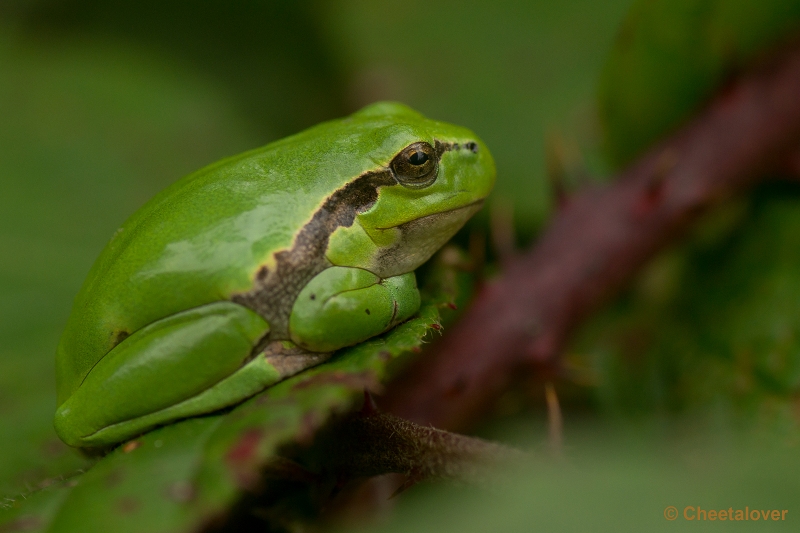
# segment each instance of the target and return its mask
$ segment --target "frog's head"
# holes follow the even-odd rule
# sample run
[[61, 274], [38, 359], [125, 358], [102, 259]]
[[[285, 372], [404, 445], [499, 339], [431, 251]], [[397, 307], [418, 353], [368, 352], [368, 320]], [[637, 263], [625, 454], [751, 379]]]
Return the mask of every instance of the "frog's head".
[[369, 157], [377, 167], [373, 172], [381, 174], [385, 184], [378, 187], [378, 199], [358, 212], [352, 226], [338, 228], [331, 236], [327, 255], [333, 264], [365, 268], [384, 278], [412, 271], [425, 261], [460, 229], [469, 218], [479, 210], [494, 184], [496, 175], [494, 161], [485, 144], [468, 129], [428, 119], [403, 104], [382, 102], [367, 107], [346, 119], [360, 124], [371, 132]]

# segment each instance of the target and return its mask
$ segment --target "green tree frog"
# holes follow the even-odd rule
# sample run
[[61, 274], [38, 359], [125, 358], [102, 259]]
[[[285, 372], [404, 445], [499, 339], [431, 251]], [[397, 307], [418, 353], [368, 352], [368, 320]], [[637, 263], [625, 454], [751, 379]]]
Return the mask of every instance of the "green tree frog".
[[58, 407], [55, 417], [56, 432], [67, 444], [77, 447], [105, 447], [132, 438], [157, 426], [231, 406], [285, 378], [324, 361], [332, 352], [376, 336], [412, 316], [421, 305], [414, 270], [433, 255], [480, 207], [495, 182], [494, 162], [484, 143], [467, 129], [428, 119], [400, 103], [382, 102], [365, 108], [348, 117], [327, 122], [255, 150], [217, 162], [182, 179], [155, 196], [124, 223], [95, 262], [77, 297], [56, 354]]

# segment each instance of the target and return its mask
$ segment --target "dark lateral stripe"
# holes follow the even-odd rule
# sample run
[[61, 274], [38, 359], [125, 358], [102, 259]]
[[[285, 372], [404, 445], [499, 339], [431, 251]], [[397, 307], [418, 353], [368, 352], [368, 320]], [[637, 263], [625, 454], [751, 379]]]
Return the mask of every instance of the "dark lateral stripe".
[[294, 301], [304, 286], [315, 276], [330, 265], [325, 256], [330, 236], [339, 227], [348, 227], [352, 225], [358, 212], [365, 210], [377, 200], [379, 187], [397, 185], [389, 169], [366, 172], [333, 193], [328, 199], [314, 214], [312, 218], [299, 232], [291, 249], [275, 253], [275, 267], [271, 271], [264, 265], [257, 273], [253, 288], [249, 291], [233, 295], [231, 300], [254, 310], [270, 324], [270, 340], [288, 340], [288, 323]]
[[[351, 227], [357, 214], [367, 209], [378, 199], [378, 187], [398, 185], [391, 172], [391, 163], [387, 168], [366, 172], [334, 192], [314, 214], [312, 218], [299, 232], [291, 249], [275, 252], [275, 267], [271, 271], [264, 265], [257, 272], [252, 290], [234, 295], [230, 299], [251, 309], [263, 317], [270, 325], [269, 341], [287, 340], [289, 336], [288, 325], [292, 307], [299, 293], [312, 278], [331, 265], [325, 256], [330, 236], [339, 227]], [[477, 151], [477, 144], [472, 142], [462, 144], [436, 141], [434, 147], [438, 160], [447, 151], [462, 149]]]

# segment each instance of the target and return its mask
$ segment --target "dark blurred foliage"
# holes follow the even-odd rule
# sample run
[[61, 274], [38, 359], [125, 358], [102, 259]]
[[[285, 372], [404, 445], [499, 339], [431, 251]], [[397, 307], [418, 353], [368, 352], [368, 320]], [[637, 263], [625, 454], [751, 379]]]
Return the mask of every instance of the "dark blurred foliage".
[[138, 2], [90, 0], [51, 0], [17, 5], [16, 15], [25, 29], [45, 34], [94, 36], [132, 42], [150, 48], [151, 53], [167, 57], [209, 77], [223, 81], [231, 92], [231, 99], [265, 136], [280, 137], [316, 123], [345, 113], [343, 79], [332, 53], [322, 38], [316, 13], [317, 1], [209, 1], [193, 3], [147, 0]]
[[800, 25], [800, 3], [795, 0], [766, 0], [756, 3], [745, 0], [655, 0], [647, 2], [637, 2], [621, 26], [614, 47], [602, 75], [599, 106], [606, 133], [605, 146], [607, 153], [616, 165], [626, 164], [660, 137], [686, 122], [701, 104], [709, 100], [716, 90], [784, 41], [794, 39]]

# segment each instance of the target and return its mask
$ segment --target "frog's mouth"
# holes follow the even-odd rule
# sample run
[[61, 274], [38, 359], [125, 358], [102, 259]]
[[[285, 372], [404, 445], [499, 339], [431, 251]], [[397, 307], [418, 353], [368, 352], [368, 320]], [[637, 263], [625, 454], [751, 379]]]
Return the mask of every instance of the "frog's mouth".
[[377, 231], [386, 231], [395, 233], [392, 245], [381, 248], [374, 260], [370, 271], [383, 278], [404, 274], [414, 270], [426, 261], [458, 231], [472, 215], [476, 213], [482, 206], [485, 200], [481, 199], [464, 206], [427, 215], [399, 225], [387, 228], [376, 228]]

